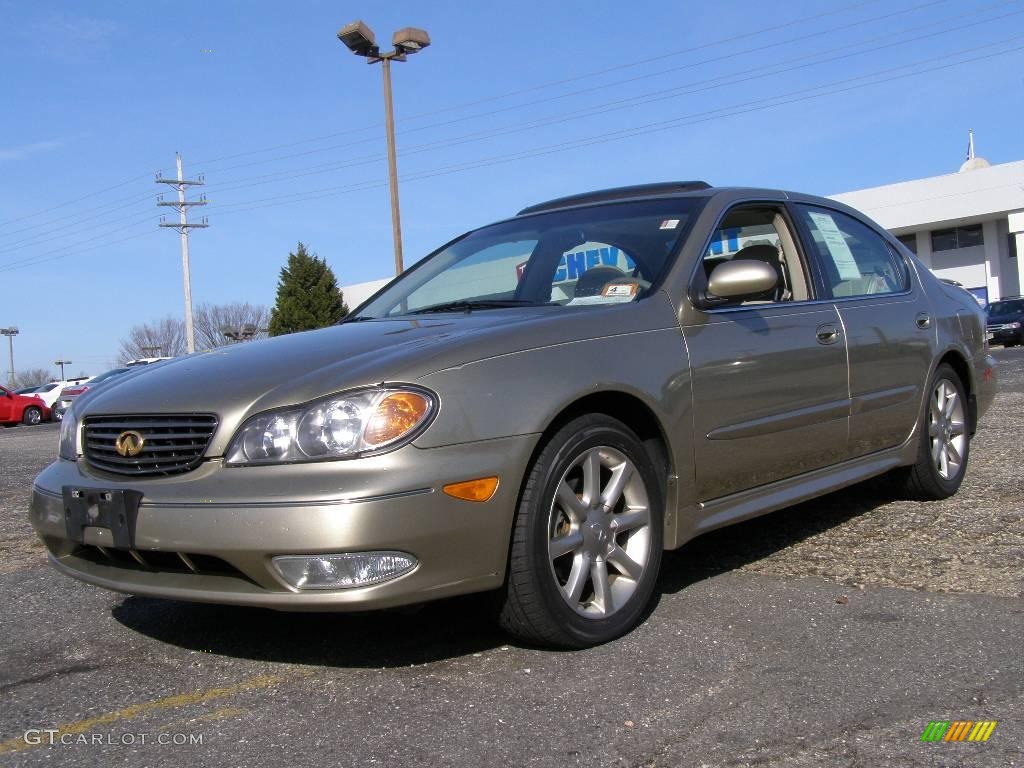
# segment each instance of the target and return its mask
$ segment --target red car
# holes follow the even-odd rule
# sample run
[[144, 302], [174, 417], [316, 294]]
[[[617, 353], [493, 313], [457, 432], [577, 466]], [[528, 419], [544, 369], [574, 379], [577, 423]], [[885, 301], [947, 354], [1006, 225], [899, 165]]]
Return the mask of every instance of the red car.
[[50, 418], [50, 411], [40, 399], [33, 396], [19, 395], [0, 385], [0, 424], [14, 424], [20, 422], [30, 425], [34, 425]]

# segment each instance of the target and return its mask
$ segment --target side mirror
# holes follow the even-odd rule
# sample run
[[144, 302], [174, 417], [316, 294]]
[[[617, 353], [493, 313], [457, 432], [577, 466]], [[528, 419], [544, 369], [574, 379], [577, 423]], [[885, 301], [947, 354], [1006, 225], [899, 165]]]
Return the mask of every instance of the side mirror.
[[726, 299], [732, 300], [759, 295], [774, 290], [778, 281], [778, 275], [775, 269], [765, 262], [752, 260], [733, 260], [719, 265], [713, 270], [708, 281], [707, 298], [712, 301]]

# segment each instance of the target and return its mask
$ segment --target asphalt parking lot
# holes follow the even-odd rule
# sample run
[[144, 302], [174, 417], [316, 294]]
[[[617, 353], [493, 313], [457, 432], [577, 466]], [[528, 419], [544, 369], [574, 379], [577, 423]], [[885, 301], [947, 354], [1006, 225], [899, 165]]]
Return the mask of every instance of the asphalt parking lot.
[[[25, 518], [31, 479], [56, 453], [57, 425], [0, 429], [0, 762], [13, 765], [247, 765], [402, 766], [1024, 766], [1024, 574], [1024, 479], [1021, 472], [1021, 436], [1024, 429], [1024, 351], [996, 349], [1002, 391], [974, 441], [967, 479], [956, 498], [930, 505], [893, 500], [883, 482], [869, 483], [706, 536], [665, 557], [656, 604], [643, 625], [622, 640], [584, 652], [551, 652], [512, 644], [483, 619], [482, 601], [473, 597], [431, 605], [416, 613], [298, 615], [125, 597], [74, 582], [49, 569]], [[934, 720], [998, 721], [986, 743], [924, 743], [919, 736]]]

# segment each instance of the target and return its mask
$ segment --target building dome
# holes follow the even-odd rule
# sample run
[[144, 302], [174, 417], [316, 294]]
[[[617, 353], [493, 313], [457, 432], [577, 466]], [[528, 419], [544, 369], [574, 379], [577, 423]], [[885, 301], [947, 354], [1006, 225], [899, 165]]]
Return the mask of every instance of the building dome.
[[962, 164], [958, 172], [963, 172], [990, 167], [990, 163], [985, 158], [979, 157], [971, 157]]

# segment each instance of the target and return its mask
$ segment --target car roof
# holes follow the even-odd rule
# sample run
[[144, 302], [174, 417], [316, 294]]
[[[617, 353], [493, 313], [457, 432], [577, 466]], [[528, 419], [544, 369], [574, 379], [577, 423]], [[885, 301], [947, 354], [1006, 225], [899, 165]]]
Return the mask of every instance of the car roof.
[[747, 187], [716, 187], [703, 180], [663, 182], [602, 189], [558, 198], [525, 207], [517, 213], [517, 217], [557, 210], [644, 199], [725, 197], [734, 200], [755, 198], [778, 201], [789, 200], [810, 203], [858, 213], [849, 207], [834, 200], [813, 195], [769, 188]]

